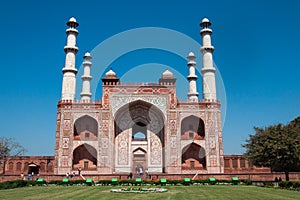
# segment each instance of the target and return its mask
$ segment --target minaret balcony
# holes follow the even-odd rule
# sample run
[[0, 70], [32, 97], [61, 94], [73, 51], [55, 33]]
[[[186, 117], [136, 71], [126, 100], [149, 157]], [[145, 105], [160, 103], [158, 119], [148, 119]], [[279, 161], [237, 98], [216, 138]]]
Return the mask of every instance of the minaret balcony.
[[65, 46], [64, 49], [65, 53], [72, 52], [77, 53], [79, 49], [77, 48], [79, 47], [73, 46]]
[[92, 62], [90, 61], [85, 61], [81, 64], [85, 65], [90, 66], [92, 65]]
[[75, 68], [64, 67], [62, 70], [63, 73], [70, 72], [75, 73], [73, 74], [77, 74], [78, 70], [74, 67]]
[[[189, 97], [193, 96], [198, 97], [199, 95], [199, 93], [197, 92], [191, 92], [190, 94], [190, 92], [187, 94], [188, 96]], [[198, 98], [194, 98], [197, 100], [198, 102]]]
[[201, 70], [202, 75], [203, 74], [209, 72], [215, 73], [216, 71], [217, 70], [213, 67], [214, 68], [203, 67]]
[[81, 78], [83, 80], [92, 80], [92, 76], [86, 75], [82, 75]]
[[212, 34], [213, 30], [212, 32], [212, 29], [208, 28], [203, 28], [200, 32], [201, 35], [208, 33], [208, 34]]
[[188, 66], [195, 66], [196, 64], [197, 63], [193, 60], [189, 60], [191, 61], [188, 61]]
[[80, 94], [81, 98], [82, 96], [86, 96], [91, 97], [93, 95], [91, 93], [81, 92]]
[[78, 30], [74, 28], [70, 28], [66, 29], [66, 34], [68, 35], [72, 33], [73, 34], [76, 36], [78, 35]]
[[198, 76], [196, 75], [191, 75], [187, 76], [187, 79], [190, 80], [197, 80], [198, 78]]
[[203, 54], [205, 52], [211, 52], [211, 54], [214, 50], [214, 46], [203, 46], [200, 48], [200, 52]]

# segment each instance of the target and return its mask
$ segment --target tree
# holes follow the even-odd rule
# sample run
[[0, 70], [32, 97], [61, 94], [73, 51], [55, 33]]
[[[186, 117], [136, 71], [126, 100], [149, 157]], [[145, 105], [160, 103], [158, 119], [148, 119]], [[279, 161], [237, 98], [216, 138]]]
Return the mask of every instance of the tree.
[[256, 134], [250, 135], [243, 147], [246, 148], [246, 153], [244, 154], [248, 159], [252, 163], [257, 166], [261, 166], [270, 167], [272, 171], [281, 172], [285, 172], [286, 180], [289, 180], [289, 172], [294, 171], [300, 171], [300, 116], [287, 125], [278, 124], [263, 128], [254, 127], [255, 133]]
[[19, 156], [25, 153], [26, 151], [24, 147], [17, 142], [16, 143], [15, 139], [10, 138], [0, 137], [0, 168], [1, 170], [4, 166], [4, 164], [10, 156]]

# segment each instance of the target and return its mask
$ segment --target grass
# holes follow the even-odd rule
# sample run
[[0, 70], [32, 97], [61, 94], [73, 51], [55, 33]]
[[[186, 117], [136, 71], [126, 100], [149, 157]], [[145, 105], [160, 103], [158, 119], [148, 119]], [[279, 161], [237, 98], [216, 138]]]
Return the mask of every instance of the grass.
[[124, 193], [111, 193], [109, 189], [116, 188], [120, 188], [122, 187], [99, 186], [40, 186], [28, 187], [4, 190], [0, 190], [0, 200], [7, 199], [61, 199], [101, 199], [105, 200], [112, 199], [120, 199], [118, 200], [127, 199], [133, 200], [150, 199], [165, 200], [169, 199], [180, 200], [196, 200], [203, 199], [207, 200], [212, 199], [226, 199], [261, 200], [280, 200], [299, 199], [300, 195], [299, 191], [284, 190], [282, 189], [265, 188], [253, 186], [234, 186], [206, 185], [200, 186], [163, 186], [169, 190], [167, 193], [148, 193], [144, 194]]

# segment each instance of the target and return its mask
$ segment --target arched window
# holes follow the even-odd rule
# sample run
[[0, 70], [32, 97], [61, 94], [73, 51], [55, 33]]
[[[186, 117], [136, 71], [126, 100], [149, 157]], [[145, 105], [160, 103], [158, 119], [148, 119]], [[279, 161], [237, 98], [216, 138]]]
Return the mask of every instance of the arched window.
[[53, 170], [53, 166], [52, 162], [49, 162], [47, 165], [47, 172], [52, 172]]
[[45, 162], [41, 162], [40, 165], [40, 171], [43, 172], [45, 171], [45, 165], [46, 167]]
[[132, 128], [132, 136], [133, 140], [146, 140], [147, 138], [147, 128], [145, 124], [141, 122], [137, 122]]
[[27, 171], [28, 169], [28, 167], [29, 163], [27, 162], [25, 162], [24, 165], [24, 171]]
[[21, 169], [22, 166], [22, 163], [21, 162], [17, 162], [16, 166], [16, 170], [19, 171], [21, 171], [22, 167]]
[[9, 162], [8, 166], [8, 170], [11, 171], [13, 170], [14, 164], [13, 162]]

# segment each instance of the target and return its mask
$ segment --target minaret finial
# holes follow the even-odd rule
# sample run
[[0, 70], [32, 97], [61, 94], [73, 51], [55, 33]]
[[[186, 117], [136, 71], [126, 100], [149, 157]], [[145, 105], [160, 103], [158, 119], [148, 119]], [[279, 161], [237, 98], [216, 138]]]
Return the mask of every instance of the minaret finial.
[[62, 93], [62, 100], [75, 100], [76, 84], [76, 78], [77, 70], [75, 66], [76, 62], [76, 55], [78, 51], [78, 47], [76, 45], [76, 38], [78, 34], [78, 30], [75, 28], [79, 26], [79, 25], [74, 17], [71, 17], [67, 23], [66, 23], [68, 27], [66, 31], [67, 37], [67, 43], [65, 47], [64, 48], [65, 54], [66, 52], [65, 64], [64, 68], [62, 70], [63, 74]]
[[202, 46], [200, 50], [202, 54], [202, 63], [203, 65], [201, 71], [202, 75], [203, 95], [203, 99], [212, 100], [216, 100], [216, 93], [215, 72], [216, 70], [213, 64], [213, 54], [214, 48], [211, 43], [211, 38], [212, 30], [210, 29], [211, 23], [207, 18], [204, 18], [200, 24], [202, 28], [201, 32], [200, 33], [202, 37]]
[[203, 18], [202, 22], [200, 24], [201, 27], [204, 28], [210, 28], [211, 24], [211, 23], [208, 18], [204, 17], [206, 18]]

